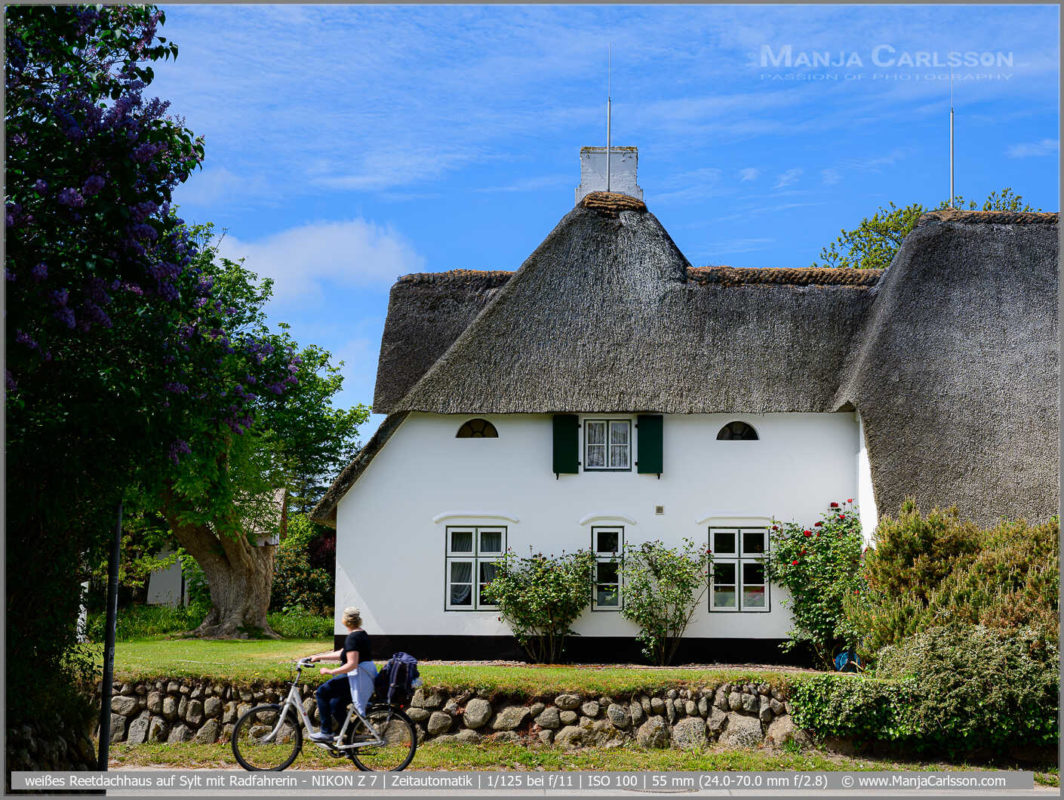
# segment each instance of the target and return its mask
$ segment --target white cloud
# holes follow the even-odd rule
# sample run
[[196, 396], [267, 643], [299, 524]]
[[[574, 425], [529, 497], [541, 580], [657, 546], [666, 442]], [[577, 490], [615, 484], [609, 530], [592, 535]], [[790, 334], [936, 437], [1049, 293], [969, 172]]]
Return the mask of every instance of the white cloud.
[[1059, 140], [1046, 138], [1037, 142], [1023, 143], [1013, 145], [1008, 148], [1007, 155], [1011, 158], [1037, 157], [1054, 155], [1059, 152]]
[[315, 300], [323, 295], [326, 284], [354, 286], [387, 286], [400, 274], [419, 271], [424, 268], [424, 260], [402, 236], [388, 226], [381, 226], [363, 219], [339, 222], [317, 222], [289, 229], [256, 241], [245, 242], [228, 235], [221, 240], [219, 249], [222, 256], [235, 260], [245, 258], [247, 267], [260, 276], [274, 279], [274, 298], [281, 302], [310, 299]]
[[741, 169], [739, 173], [740, 177], [740, 180], [744, 182], [756, 180], [760, 174], [760, 170], [757, 168], [749, 167]]
[[780, 174], [775, 187], [777, 189], [783, 188], [794, 184], [805, 171], [801, 168], [792, 168]]
[[822, 182], [826, 185], [833, 185], [839, 183], [841, 180], [841, 175], [838, 170], [829, 168], [821, 171]]

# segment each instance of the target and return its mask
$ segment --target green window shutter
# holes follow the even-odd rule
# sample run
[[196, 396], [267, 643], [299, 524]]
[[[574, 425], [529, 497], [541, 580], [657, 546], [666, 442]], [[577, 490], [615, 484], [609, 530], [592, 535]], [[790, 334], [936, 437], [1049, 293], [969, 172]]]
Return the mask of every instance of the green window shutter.
[[579, 421], [577, 415], [554, 415], [553, 420], [553, 471], [557, 474], [578, 474], [579, 448], [578, 438], [579, 428]]
[[637, 419], [638, 441], [637, 472], [641, 474], [661, 474], [663, 470], [663, 417], [659, 415], [639, 415]]

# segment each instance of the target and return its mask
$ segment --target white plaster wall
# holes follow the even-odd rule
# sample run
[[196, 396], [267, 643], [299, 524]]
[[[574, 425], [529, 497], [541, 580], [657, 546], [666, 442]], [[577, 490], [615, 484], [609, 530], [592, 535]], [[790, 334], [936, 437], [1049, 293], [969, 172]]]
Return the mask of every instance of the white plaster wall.
[[875, 500], [870, 464], [862, 419], [857, 412], [859, 450], [858, 455], [858, 484], [857, 497], [859, 516], [862, 528], [862, 534], [866, 545], [872, 545], [875, 529], [878, 523], [878, 512]]
[[[858, 496], [858, 426], [854, 413], [826, 414], [700, 415], [664, 417], [664, 472], [660, 478], [633, 472], [585, 473], [556, 477], [552, 471], [552, 423], [550, 415], [488, 416], [499, 432], [498, 439], [455, 439], [457, 428], [469, 417], [410, 414], [338, 506], [336, 616], [348, 605], [361, 607], [367, 629], [395, 635], [508, 635], [510, 630], [490, 611], [445, 611], [445, 528], [457, 524], [506, 525], [508, 546], [520, 554], [535, 550], [556, 553], [590, 547], [592, 524], [624, 524], [626, 543], [658, 539], [675, 544], [685, 537], [707, 544], [709, 525], [760, 525], [772, 518], [804, 522], [816, 520], [829, 502]], [[690, 637], [784, 638], [790, 626], [781, 588], [771, 587], [771, 612], [710, 613], [706, 597], [687, 630]], [[629, 636], [637, 629], [615, 612], [587, 611], [574, 627], [582, 635]], [[759, 441], [716, 441], [720, 426], [735, 419], [746, 421], [759, 432]]]

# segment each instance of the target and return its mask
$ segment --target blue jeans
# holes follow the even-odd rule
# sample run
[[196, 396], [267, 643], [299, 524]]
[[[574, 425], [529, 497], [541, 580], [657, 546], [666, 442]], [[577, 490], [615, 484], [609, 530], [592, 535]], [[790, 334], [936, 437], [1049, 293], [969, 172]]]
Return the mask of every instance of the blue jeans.
[[340, 725], [346, 715], [346, 707], [352, 700], [349, 677], [345, 674], [330, 679], [319, 687], [316, 692], [316, 697], [321, 731], [327, 733], [332, 732], [332, 721], [334, 717]]

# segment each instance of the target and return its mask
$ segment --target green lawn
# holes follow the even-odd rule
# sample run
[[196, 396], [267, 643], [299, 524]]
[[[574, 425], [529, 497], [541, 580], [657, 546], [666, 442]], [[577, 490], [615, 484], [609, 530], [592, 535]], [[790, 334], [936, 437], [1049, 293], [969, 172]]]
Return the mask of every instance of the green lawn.
[[[695, 753], [676, 750], [648, 750], [632, 747], [570, 751], [543, 747], [526, 747], [510, 743], [461, 744], [429, 742], [420, 746], [410, 769], [415, 770], [583, 770], [631, 772], [640, 771], [858, 771], [894, 770], [909, 771], [982, 770], [993, 769], [982, 765], [846, 757], [813, 750], [796, 753], [749, 750], [709, 750]], [[170, 766], [174, 768], [222, 769], [235, 767], [236, 763], [228, 744], [203, 745], [187, 743], [179, 745], [149, 744], [134, 746], [123, 744], [112, 745], [110, 764], [114, 767]], [[291, 769], [354, 769], [348, 760], [331, 758], [321, 749], [306, 743]], [[1060, 785], [1056, 769], [1036, 775], [1036, 782], [1050, 786]]]
[[[622, 695], [665, 687], [694, 686], [727, 682], [766, 682], [774, 686], [783, 686], [793, 680], [795, 672], [748, 669], [650, 669], [603, 667], [458, 665], [426, 663], [420, 667], [426, 685], [450, 689], [479, 689], [498, 694], [550, 695], [565, 691]], [[256, 640], [230, 641], [186, 639], [144, 639], [116, 644], [116, 672], [117, 678], [130, 681], [166, 678], [206, 678], [221, 681], [248, 683], [289, 680], [292, 675], [292, 663], [299, 657], [330, 649], [332, 642], [324, 640]], [[304, 670], [303, 677], [308, 684], [324, 680], [315, 670]]]

